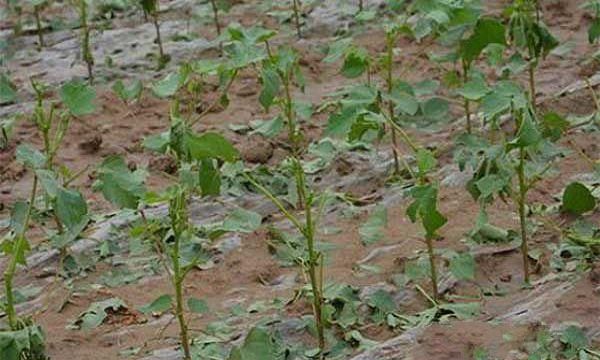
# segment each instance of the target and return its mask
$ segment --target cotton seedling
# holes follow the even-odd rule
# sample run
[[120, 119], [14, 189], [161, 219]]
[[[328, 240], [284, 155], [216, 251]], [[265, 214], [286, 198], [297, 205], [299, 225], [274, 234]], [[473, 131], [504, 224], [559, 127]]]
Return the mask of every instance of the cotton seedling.
[[[186, 277], [202, 260], [206, 255], [202, 249], [198, 249], [193, 227], [189, 222], [187, 206], [193, 193], [203, 197], [219, 194], [221, 185], [219, 170], [219, 163], [236, 161], [239, 157], [237, 150], [221, 135], [214, 133], [195, 134], [191, 129], [191, 121], [183, 120], [175, 105], [171, 113], [171, 129], [159, 138], [164, 144], [153, 149], [172, 156], [178, 165], [179, 181], [168, 188], [159, 198], [167, 200], [169, 205], [168, 234], [163, 238], [155, 239], [155, 248], [166, 270], [173, 287], [174, 299], [172, 308], [179, 324], [181, 345], [186, 360], [191, 360], [189, 329], [184, 312], [184, 289], [183, 284]], [[137, 206], [144, 193], [141, 177], [135, 183], [131, 183], [132, 178], [124, 174], [119, 177], [121, 181], [120, 188], [126, 189], [132, 204], [121, 203], [127, 206]], [[104, 193], [107, 184], [111, 188], [116, 185], [115, 177], [101, 184]], [[171, 304], [170, 295], [165, 301]], [[114, 200], [123, 201], [122, 196]]]
[[80, 40], [80, 55], [82, 60], [86, 63], [88, 75], [88, 79], [90, 86], [94, 81], [93, 67], [94, 65], [94, 59], [90, 42], [90, 33], [91, 31], [89, 23], [89, 7], [90, 5], [89, 0], [73, 0], [72, 4], [77, 9], [81, 29]]
[[505, 29], [501, 22], [491, 18], [480, 18], [475, 25], [472, 34], [467, 38], [460, 42], [458, 53], [462, 67], [462, 76], [463, 90], [462, 94], [464, 98], [464, 108], [466, 120], [466, 132], [471, 134], [472, 130], [470, 104], [473, 98], [470, 90], [479, 86], [480, 82], [470, 80], [470, 75], [474, 61], [478, 58], [483, 50], [491, 44], [505, 44]]
[[[317, 334], [320, 358], [324, 358], [326, 350], [325, 335], [323, 287], [323, 280], [322, 276], [324, 263], [323, 254], [316, 249], [316, 239], [318, 228], [318, 222], [324, 207], [327, 197], [322, 194], [319, 198], [308, 184], [305, 172], [300, 161], [293, 157], [288, 160], [288, 164], [294, 180], [297, 184], [298, 198], [303, 199], [304, 219], [290, 212], [282, 201], [268, 189], [259, 183], [250, 174], [245, 174], [246, 179], [273, 203], [277, 207], [281, 214], [291, 222], [295, 228], [301, 235], [305, 241], [306, 248], [305, 261], [303, 264], [303, 269], [308, 275], [309, 282], [313, 300], [312, 305]], [[312, 208], [317, 204], [317, 212]]]
[[160, 30], [159, 15], [160, 9], [160, 5], [158, 0], [140, 0], [143, 12], [144, 12], [145, 16], [150, 16], [155, 29], [156, 37], [156, 42], [158, 46], [159, 51], [158, 56], [158, 68], [163, 69], [170, 59], [170, 58], [164, 51], [162, 39]]
[[[43, 148], [40, 154], [45, 160], [44, 166], [30, 169], [40, 181], [44, 194], [47, 206], [51, 209], [51, 214], [56, 226], [56, 234], [51, 238], [51, 243], [60, 253], [58, 273], [62, 273], [68, 246], [75, 241], [88, 224], [89, 218], [86, 201], [79, 192], [70, 186], [84, 171], [73, 173], [64, 166], [56, 164], [56, 157], [62, 144], [72, 118], [94, 112], [94, 107], [92, 103], [95, 93], [83, 83], [75, 81], [67, 83], [61, 88], [61, 99], [67, 110], [60, 113], [57, 109], [57, 104], [53, 103], [47, 108], [44, 103], [45, 86], [32, 80], [32, 86], [36, 92], [37, 99], [33, 120], [43, 141]], [[38, 151], [32, 148], [32, 152]]]
[[546, 57], [559, 43], [541, 19], [538, 1], [534, 0], [514, 0], [512, 4], [505, 10], [510, 18], [508, 26], [508, 32], [511, 43], [518, 51], [525, 51], [529, 64], [529, 94], [534, 111], [537, 106], [536, 94], [537, 96], [535, 73], [540, 61]]

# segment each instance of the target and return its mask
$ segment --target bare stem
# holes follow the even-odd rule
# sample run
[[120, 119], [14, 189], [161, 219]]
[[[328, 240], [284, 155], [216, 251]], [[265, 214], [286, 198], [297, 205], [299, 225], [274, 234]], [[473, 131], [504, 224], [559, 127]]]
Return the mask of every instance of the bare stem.
[[300, 19], [300, 15], [299, 13], [302, 5], [301, 4], [301, 0], [293, 0], [293, 4], [294, 20], [296, 28], [297, 36], [299, 39], [302, 38], [301, 29]]

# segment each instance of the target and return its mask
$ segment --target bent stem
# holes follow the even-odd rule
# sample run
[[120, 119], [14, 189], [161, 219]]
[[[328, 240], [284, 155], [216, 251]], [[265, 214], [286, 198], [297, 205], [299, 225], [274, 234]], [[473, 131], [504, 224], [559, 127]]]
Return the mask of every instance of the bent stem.
[[16, 237], [13, 247], [10, 262], [4, 273], [4, 279], [6, 295], [6, 307], [5, 311], [7, 315], [9, 326], [11, 330], [18, 330], [14, 296], [13, 291], [13, 281], [16, 271], [19, 259], [19, 254], [23, 253], [26, 246], [26, 239], [25, 237], [33, 210], [36, 194], [37, 193], [38, 179], [36, 175], [34, 175], [32, 188], [27, 212], [20, 232]]

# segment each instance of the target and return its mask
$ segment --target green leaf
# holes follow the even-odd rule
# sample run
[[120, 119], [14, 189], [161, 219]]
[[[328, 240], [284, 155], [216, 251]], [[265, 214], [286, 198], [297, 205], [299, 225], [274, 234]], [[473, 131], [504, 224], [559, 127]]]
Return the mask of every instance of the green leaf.
[[252, 328], [245, 339], [243, 344], [239, 347], [235, 347], [231, 352], [228, 360], [282, 360], [283, 357], [279, 350], [279, 346], [268, 332], [264, 329], [260, 327]]
[[502, 191], [509, 183], [506, 179], [497, 174], [490, 174], [480, 178], [475, 184], [480, 193], [480, 196], [486, 198]]
[[378, 310], [385, 314], [392, 313], [396, 311], [397, 307], [392, 296], [386, 291], [382, 289], [379, 289], [370, 295], [367, 302], [369, 306]]
[[204, 314], [209, 312], [209, 308], [206, 302], [206, 301], [198, 299], [192, 297], [187, 300], [188, 309], [193, 313], [200, 314]]
[[0, 74], [0, 104], [6, 104], [14, 102], [17, 98], [17, 89], [15, 85], [11, 81], [8, 76], [4, 74]]
[[96, 109], [94, 102], [96, 97], [96, 93], [94, 89], [81, 80], [73, 80], [63, 85], [60, 90], [60, 97], [62, 101], [73, 116], [81, 116], [93, 113]]
[[232, 211], [224, 221], [223, 223], [222, 230], [231, 232], [235, 232], [250, 233], [258, 229], [262, 222], [262, 216], [258, 213], [240, 208], [236, 208], [236, 209]]
[[458, 90], [458, 93], [468, 100], [477, 101], [484, 97], [490, 90], [486, 83], [484, 79], [478, 77], [472, 79], [463, 85], [465, 86]]
[[183, 71], [179, 71], [177, 72], [172, 72], [168, 74], [162, 79], [152, 85], [152, 90], [154, 94], [158, 97], [162, 98], [166, 98], [174, 95], [184, 84], [187, 79], [187, 74]]
[[201, 161], [200, 169], [199, 174], [199, 181], [198, 185], [200, 186], [202, 192], [202, 196], [219, 195], [221, 188], [221, 179], [219, 171], [216, 167], [212, 159], [206, 159]]
[[259, 96], [259, 100], [260, 104], [264, 107], [266, 111], [269, 111], [270, 106], [272, 105], [275, 98], [278, 95], [281, 84], [277, 71], [271, 67], [264, 67], [261, 73], [261, 78], [262, 88], [261, 92]]
[[590, 44], [592, 44], [596, 42], [596, 41], [600, 36], [600, 17], [596, 17], [588, 29], [588, 40]]
[[451, 258], [449, 266], [450, 272], [459, 280], [475, 280], [475, 261], [473, 257], [470, 253], [462, 253], [464, 254], [459, 254]]
[[53, 199], [57, 196], [58, 190], [60, 186], [56, 177], [55, 173], [49, 170], [41, 169], [37, 169], [35, 173], [42, 187], [48, 196]]
[[419, 108], [419, 103], [417, 99], [413, 96], [409, 94], [402, 92], [393, 92], [390, 96], [395, 105], [397, 109], [404, 113], [408, 115], [413, 116], [418, 112]]
[[407, 214], [412, 221], [415, 222], [420, 219], [427, 234], [427, 237], [435, 237], [437, 230], [446, 224], [447, 220], [437, 209], [437, 202], [438, 188], [433, 184], [415, 186], [410, 192], [414, 200], [412, 204], [407, 209]]
[[552, 141], [556, 141], [559, 140], [563, 133], [570, 127], [570, 123], [565, 118], [554, 112], [550, 112], [543, 116], [543, 122], [542, 126], [543, 128], [542, 133], [544, 137], [548, 138]]
[[194, 160], [217, 159], [223, 160], [229, 162], [233, 162], [239, 158], [239, 153], [228, 140], [221, 135], [214, 133], [205, 133], [199, 136], [188, 132], [184, 136], [184, 142], [191, 158]]
[[416, 158], [417, 166], [419, 170], [419, 173], [423, 176], [435, 169], [437, 162], [436, 158], [432, 152], [428, 150], [423, 148], [419, 148], [416, 154]]
[[92, 303], [88, 309], [82, 313], [73, 324], [83, 330], [87, 330], [95, 328], [102, 324], [108, 315], [106, 312], [110, 310], [114, 312], [118, 311], [127, 307], [121, 299], [115, 298], [111, 298], [106, 300]]
[[505, 28], [501, 22], [491, 18], [485, 18], [485, 17], [478, 20], [478, 21], [471, 36], [460, 43], [459, 53], [463, 60], [467, 63], [469, 67], [472, 62], [477, 59], [483, 50], [490, 44], [503, 44], [506, 42], [505, 35]]
[[360, 238], [363, 245], [367, 246], [377, 242], [381, 240], [384, 236], [383, 230], [387, 225], [388, 220], [387, 213], [387, 209], [382, 205], [378, 205], [373, 211], [370, 215], [365, 223], [360, 226], [359, 231]]
[[141, 95], [143, 88], [142, 82], [139, 80], [132, 81], [134, 82], [128, 86], [125, 85], [122, 80], [118, 79], [112, 87], [112, 89], [122, 101], [126, 102], [139, 99]]
[[87, 224], [88, 214], [87, 204], [84, 198], [78, 191], [67, 189], [60, 187], [57, 192], [55, 201], [54, 210], [61, 223], [68, 229], [81, 228], [81, 223], [84, 222]]
[[146, 192], [144, 184], [146, 173], [140, 170], [130, 171], [124, 159], [120, 156], [110, 156], [104, 160], [98, 169], [98, 178], [93, 187], [95, 191], [99, 189], [107, 200], [121, 208], [137, 209], [139, 202], [144, 196]]
[[368, 54], [365, 49], [354, 48], [346, 54], [342, 68], [341, 72], [345, 77], [350, 78], [356, 78], [362, 75], [368, 69], [369, 63]]
[[172, 307], [172, 298], [169, 294], [165, 294], [160, 296], [154, 300], [150, 303], [143, 306], [139, 308], [140, 312], [147, 314], [150, 313], [163, 313], [170, 310]]
[[20, 201], [16, 201], [11, 210], [10, 223], [10, 227], [14, 232], [18, 234], [24, 232], [25, 221], [27, 214], [29, 206], [28, 202]]
[[279, 115], [269, 121], [262, 121], [253, 123], [254, 130], [249, 134], [257, 134], [257, 133], [270, 138], [277, 136], [282, 130], [284, 125], [284, 121], [282, 116]]
[[425, 101], [422, 106], [423, 115], [428, 119], [437, 121], [441, 120], [445, 118], [449, 111], [449, 103], [445, 100], [439, 97], [435, 97]]
[[580, 215], [593, 210], [596, 206], [596, 200], [589, 189], [584, 185], [578, 182], [573, 182], [566, 187], [562, 199], [562, 210], [576, 215]]
[[516, 138], [507, 144], [507, 149], [510, 150], [514, 148], [522, 148], [534, 145], [538, 143], [542, 138], [541, 134], [529, 113], [526, 113], [523, 117]]
[[38, 169], [43, 168], [46, 164], [46, 157], [39, 151], [30, 144], [22, 144], [17, 147], [15, 154], [16, 159], [27, 167], [33, 169]]

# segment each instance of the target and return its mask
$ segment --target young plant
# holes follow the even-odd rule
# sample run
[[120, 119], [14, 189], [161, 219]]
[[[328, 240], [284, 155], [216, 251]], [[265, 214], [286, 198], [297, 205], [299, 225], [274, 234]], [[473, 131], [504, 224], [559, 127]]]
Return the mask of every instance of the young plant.
[[279, 121], [283, 120], [287, 127], [288, 139], [291, 149], [291, 153], [296, 156], [300, 155], [302, 148], [303, 137], [298, 122], [298, 113], [301, 109], [301, 105], [294, 101], [292, 92], [294, 85], [298, 86], [302, 91], [304, 88], [304, 79], [299, 66], [299, 58], [297, 53], [294, 49], [285, 47], [279, 48], [275, 54], [271, 49], [269, 43], [265, 40], [268, 57], [262, 64], [261, 74], [262, 90], [260, 94], [259, 101], [267, 112], [274, 103], [280, 110]]
[[[530, 279], [529, 264], [528, 233], [527, 229], [528, 193], [551, 167], [554, 159], [558, 154], [552, 150], [551, 142], [556, 141], [569, 125], [557, 115], [546, 115], [541, 120], [537, 117], [532, 105], [518, 85], [508, 82], [504, 82], [484, 98], [484, 103], [495, 100], [493, 108], [482, 107], [484, 116], [497, 118], [503, 113], [509, 113], [514, 120], [516, 130], [514, 135], [507, 134], [498, 129], [500, 133], [493, 144], [487, 139], [467, 134], [459, 139], [460, 149], [456, 156], [461, 169], [468, 165], [474, 170], [473, 177], [466, 186], [468, 190], [474, 198], [480, 202], [481, 210], [476, 223], [476, 229], [480, 229], [488, 222], [486, 208], [496, 197], [512, 200], [516, 207], [520, 223], [521, 247], [523, 258], [523, 279], [527, 285]], [[494, 109], [490, 114], [486, 112]]]
[[[167, 200], [169, 205], [169, 232], [165, 237], [156, 239], [154, 244], [161, 261], [165, 267], [173, 288], [174, 298], [172, 308], [179, 324], [181, 344], [186, 360], [191, 360], [190, 341], [188, 323], [185, 318], [184, 305], [184, 282], [186, 277], [201, 261], [207, 254], [198, 243], [195, 234], [194, 227], [189, 223], [187, 205], [192, 195], [197, 194], [203, 197], [219, 194], [221, 185], [219, 170], [221, 164], [225, 162], [235, 162], [239, 157], [239, 153], [225, 138], [218, 134], [214, 133], [195, 134], [191, 129], [191, 122], [181, 118], [175, 101], [171, 114], [171, 127], [169, 131], [152, 140], [153, 149], [172, 156], [178, 165], [179, 181], [171, 186], [160, 198]], [[139, 199], [143, 191], [140, 187], [141, 182], [137, 182], [135, 199]], [[123, 182], [123, 188], [133, 188]]]
[[478, 94], [472, 94], [481, 86], [479, 81], [470, 82], [470, 75], [474, 61], [477, 60], [483, 50], [490, 44], [505, 44], [505, 29], [501, 22], [491, 18], [480, 18], [475, 25], [472, 33], [468, 38], [461, 41], [459, 45], [458, 55], [459, 55], [462, 67], [462, 78], [463, 88], [461, 93], [464, 99], [464, 108], [466, 120], [466, 132], [470, 134], [472, 130], [470, 105], [472, 100], [477, 99]]
[[541, 60], [545, 58], [553, 49], [559, 45], [558, 41], [550, 32], [540, 18], [540, 12], [539, 5], [537, 0], [514, 0], [512, 5], [507, 8], [506, 12], [510, 17], [508, 30], [510, 42], [520, 51], [525, 51], [529, 62], [529, 94], [534, 111], [537, 108], [535, 72]]
[[[15, 307], [16, 302], [13, 283], [19, 265], [26, 266], [26, 254], [30, 249], [27, 233], [34, 210], [39, 178], [34, 174], [29, 202], [19, 201], [14, 204], [11, 214], [10, 226], [11, 232], [4, 237], [0, 244], [4, 253], [8, 258], [8, 263], [4, 271], [5, 303], [1, 306], [7, 317], [8, 329], [0, 329], [0, 335], [3, 339], [0, 349], [1, 354], [8, 354], [7, 360], [18, 360], [22, 359], [43, 360], [47, 359], [44, 353], [44, 335], [40, 327], [34, 324], [30, 318], [22, 318], [18, 316]], [[46, 164], [42, 154], [25, 145], [21, 145], [17, 150], [17, 159], [29, 168], [41, 168]]]
[[437, 162], [433, 154], [428, 150], [420, 148], [416, 151], [418, 185], [409, 191], [413, 201], [406, 211], [412, 222], [420, 221], [425, 231], [425, 239], [429, 261], [430, 274], [430, 278], [432, 286], [432, 296], [436, 303], [440, 298], [438, 287], [438, 275], [436, 263], [436, 258], [434, 242], [438, 237], [437, 231], [446, 224], [447, 220], [445, 216], [439, 212], [437, 207], [438, 187], [436, 183], [428, 183], [427, 174], [436, 169]]
[[94, 112], [93, 100], [95, 93], [83, 83], [75, 81], [66, 83], [60, 90], [61, 99], [66, 108], [65, 111], [59, 112], [57, 104], [53, 102], [47, 109], [44, 103], [45, 86], [32, 80], [32, 86], [36, 93], [36, 105], [33, 112], [33, 119], [44, 145], [41, 154], [45, 161], [44, 167], [31, 169], [39, 179], [43, 189], [46, 207], [55, 223], [56, 227], [55, 233], [51, 238], [51, 245], [60, 251], [60, 255], [57, 274], [62, 274], [68, 246], [75, 241], [88, 224], [89, 218], [87, 204], [80, 192], [70, 186], [84, 171], [73, 173], [63, 165], [56, 163], [56, 157], [69, 127], [70, 121], [74, 117]]
[[[323, 294], [323, 280], [322, 276], [324, 263], [323, 254], [316, 249], [316, 236], [318, 229], [318, 222], [324, 207], [326, 196], [322, 195], [319, 202], [317, 203], [318, 198], [316, 193], [312, 190], [307, 181], [306, 174], [301, 162], [296, 157], [291, 157], [288, 161], [289, 168], [297, 185], [298, 198], [303, 199], [304, 219], [302, 219], [288, 210], [284, 203], [280, 200], [269, 190], [258, 182], [248, 174], [244, 174], [247, 180], [270, 200], [279, 210], [293, 225], [305, 240], [306, 248], [305, 261], [303, 261], [303, 269], [308, 275], [309, 282], [312, 293], [312, 305], [317, 333], [318, 343], [321, 358], [324, 358], [326, 350], [325, 335], [325, 316], [323, 312], [324, 303]], [[318, 205], [316, 214], [313, 208], [314, 205]]]
[[81, 41], [81, 55], [82, 59], [86, 62], [87, 67], [89, 84], [92, 85], [94, 80], [93, 69], [94, 63], [94, 59], [90, 43], [90, 29], [88, 21], [88, 9], [89, 5], [88, 0], [73, 0], [76, 7], [78, 11], [80, 24], [81, 28], [81, 33], [80, 37]]
[[164, 52], [160, 29], [159, 19], [159, 15], [160, 9], [158, 0], [140, 0], [143, 11], [145, 16], [150, 16], [154, 25], [156, 34], [156, 42], [158, 46], [159, 50], [158, 59], [158, 68], [161, 69], [167, 64], [170, 59], [170, 57]]

